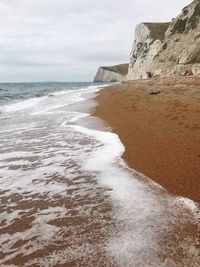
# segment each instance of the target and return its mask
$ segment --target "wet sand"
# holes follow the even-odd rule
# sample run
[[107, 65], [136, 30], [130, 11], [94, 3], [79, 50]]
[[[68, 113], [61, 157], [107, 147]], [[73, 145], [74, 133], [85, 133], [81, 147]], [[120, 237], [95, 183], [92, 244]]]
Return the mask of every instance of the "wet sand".
[[118, 134], [125, 147], [125, 152], [123, 156], [130, 167], [146, 175], [165, 188], [170, 193], [177, 196], [181, 196], [189, 198], [200, 204], [200, 77], [170, 77], [168, 78], [156, 78], [148, 80], [133, 81], [126, 84], [122, 84], [116, 85], [102, 89], [96, 98], [98, 104], [93, 114], [100, 117], [112, 127], [113, 131]]
[[[60, 108], [44, 115], [38, 117], [43, 128], [34, 125], [24, 132], [12, 131], [12, 134], [1, 132], [1, 140], [9, 138], [6, 143], [7, 152], [19, 151], [19, 148], [27, 149], [32, 154], [21, 155], [20, 161], [14, 165], [16, 158], [2, 158], [0, 168], [6, 164], [13, 172], [12, 187], [1, 191], [0, 201], [2, 204], [0, 208], [2, 216], [0, 222], [1, 233], [0, 244], [0, 266], [31, 266], [60, 267], [85, 266], [89, 267], [100, 266], [118, 267], [125, 266], [149, 267], [162, 266], [191, 266], [200, 267], [199, 246], [199, 227], [196, 208], [191, 209], [191, 202], [184, 203], [167, 195], [163, 190], [152, 184], [144, 177], [124, 166], [116, 155], [116, 164], [106, 156], [108, 151], [117, 149], [114, 142], [111, 149], [109, 143], [99, 142], [96, 135], [82, 134], [78, 131], [72, 132], [72, 126], [82, 126], [109, 131], [110, 127], [101, 124], [98, 117], [84, 117], [76, 121], [70, 121], [71, 117], [67, 117], [68, 111], [75, 111], [74, 117], [78, 116], [77, 112], [88, 112], [95, 107], [96, 102], [88, 98], [87, 101], [79, 102], [70, 106]], [[28, 181], [26, 186], [21, 182], [15, 189], [14, 185], [21, 177]], [[106, 133], [106, 140], [113, 140], [114, 136], [110, 133]], [[13, 147], [13, 140], [18, 140], [17, 145]], [[109, 149], [104, 150], [107, 145]]]

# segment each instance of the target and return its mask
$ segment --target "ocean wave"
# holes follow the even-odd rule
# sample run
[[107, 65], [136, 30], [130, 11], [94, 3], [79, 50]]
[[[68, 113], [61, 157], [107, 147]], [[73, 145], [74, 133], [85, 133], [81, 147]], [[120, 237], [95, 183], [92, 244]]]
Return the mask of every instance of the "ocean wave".
[[2, 105], [0, 108], [0, 112], [15, 112], [25, 109], [30, 108], [34, 106], [40, 102], [40, 98], [29, 98], [31, 99], [24, 100], [16, 103], [12, 103], [7, 105]]
[[[105, 186], [110, 189], [109, 193], [115, 207], [115, 220], [123, 224], [118, 233], [112, 237], [107, 245], [107, 250], [112, 255], [119, 266], [168, 266], [168, 262], [173, 266], [191, 266], [200, 266], [198, 265], [193, 265], [195, 256], [198, 254], [198, 240], [194, 239], [185, 232], [181, 230], [186, 225], [193, 227], [199, 223], [199, 210], [197, 205], [191, 200], [184, 198], [176, 197], [172, 197], [165, 192], [164, 188], [156, 184], [147, 177], [133, 170], [129, 169], [121, 157], [125, 149], [118, 136], [113, 133], [94, 130], [83, 127], [79, 125], [70, 126], [76, 131], [99, 141], [102, 145], [95, 148], [93, 150], [84, 161], [83, 166], [83, 170], [95, 173], [100, 185]], [[164, 237], [165, 231], [169, 234], [175, 231], [176, 227], [181, 229], [176, 238]], [[184, 258], [179, 258], [175, 264], [174, 260], [174, 255], [178, 258], [180, 248], [184, 249]], [[163, 262], [165, 254], [159, 241], [165, 238], [165, 247], [167, 256]], [[200, 263], [200, 258], [196, 257], [196, 262]], [[151, 243], [156, 251], [151, 250]], [[132, 257], [137, 252], [138, 257]], [[173, 252], [170, 251], [171, 247], [173, 247]], [[177, 242], [174, 248], [174, 242]], [[184, 217], [185, 221], [181, 222]], [[152, 263], [149, 265], [150, 259]]]
[[[54, 94], [52, 99], [48, 96], [33, 98], [7, 106], [7, 111], [16, 111], [33, 107], [30, 113], [23, 112], [7, 117], [4, 128], [0, 131], [3, 148], [0, 160], [1, 177], [0, 181], [3, 195], [11, 201], [4, 205], [4, 233], [0, 241], [4, 258], [0, 263], [13, 263], [17, 259], [26, 259], [23, 266], [48, 266], [67, 265], [73, 261], [77, 266], [96, 266], [106, 258], [106, 263], [101, 266], [193, 266], [194, 261], [198, 263], [194, 239], [184, 236], [183, 230], [190, 221], [190, 217], [196, 223], [197, 210], [193, 202], [183, 199], [171, 197], [161, 187], [157, 186], [142, 175], [128, 168], [121, 157], [125, 149], [118, 136], [114, 133], [95, 130], [79, 125], [79, 119], [90, 116], [89, 114], [71, 111], [66, 109], [66, 105], [84, 100], [84, 94], [96, 92], [103, 85], [89, 86], [87, 90], [81, 89], [68, 93], [64, 91]], [[53, 255], [48, 254], [48, 246], [55, 247]], [[39, 113], [43, 112], [42, 116], [33, 117], [33, 110]], [[15, 199], [10, 196], [19, 194], [23, 198]], [[181, 249], [184, 253], [184, 259], [178, 255]], [[173, 257], [179, 260], [177, 264], [173, 262]], [[118, 264], [111, 264], [112, 258]], [[11, 235], [8, 227], [14, 231]], [[61, 109], [54, 109], [60, 105]], [[28, 226], [23, 222], [30, 222]], [[177, 240], [173, 238], [174, 233]]]
[[[22, 95], [18, 96], [18, 100], [16, 100], [16, 95], [4, 95], [4, 99], [4, 100], [14, 100], [16, 101], [5, 104], [6, 101], [0, 106], [0, 111], [1, 113], [10, 112], [16, 112], [29, 109], [36, 114], [42, 113], [45, 112], [71, 104], [75, 102], [83, 100], [82, 96], [81, 98], [81, 93], [96, 92], [94, 91], [98, 90], [99, 86], [90, 86], [92, 87], [87, 87], [88, 89], [89, 90], [85, 90], [85, 88], [81, 88], [74, 90], [70, 89], [66, 90], [62, 90], [55, 92], [49, 92], [49, 90], [47, 95], [47, 90], [45, 90], [41, 92], [37, 92], [30, 94], [26, 95]], [[52, 97], [56, 98], [55, 101], [51, 100]], [[35, 110], [36, 108], [37, 106], [37, 110]], [[0, 99], [3, 100], [3, 98]]]
[[110, 86], [112, 84], [102, 84], [98, 85], [91, 85], [87, 87], [90, 89], [100, 89], [101, 88]]
[[42, 92], [40, 93], [36, 93], [32, 96], [37, 97], [42, 97], [46, 95], [46, 94]]

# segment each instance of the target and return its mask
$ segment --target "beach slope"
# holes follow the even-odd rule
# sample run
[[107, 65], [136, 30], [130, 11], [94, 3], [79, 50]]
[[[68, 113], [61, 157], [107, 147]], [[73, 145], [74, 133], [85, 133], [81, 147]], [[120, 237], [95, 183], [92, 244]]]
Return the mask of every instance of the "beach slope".
[[141, 80], [129, 82], [130, 83], [116, 85], [102, 89], [96, 99], [98, 103], [94, 111], [94, 115], [100, 117], [110, 125], [115, 133], [117, 133], [125, 147], [125, 152], [123, 156], [130, 167], [146, 175], [165, 188], [170, 193], [174, 195], [186, 197], [200, 203], [200, 100], [200, 77], [175, 77], [155, 78], [147, 80]]

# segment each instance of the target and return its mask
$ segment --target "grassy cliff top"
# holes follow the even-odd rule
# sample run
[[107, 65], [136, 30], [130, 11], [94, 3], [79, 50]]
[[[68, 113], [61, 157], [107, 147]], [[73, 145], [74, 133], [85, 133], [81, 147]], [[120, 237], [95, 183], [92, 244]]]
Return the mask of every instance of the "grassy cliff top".
[[118, 73], [122, 75], [126, 75], [128, 72], [128, 70], [129, 64], [127, 63], [123, 64], [122, 64], [111, 66], [102, 66], [101, 68], [108, 70], [112, 72], [114, 72]]

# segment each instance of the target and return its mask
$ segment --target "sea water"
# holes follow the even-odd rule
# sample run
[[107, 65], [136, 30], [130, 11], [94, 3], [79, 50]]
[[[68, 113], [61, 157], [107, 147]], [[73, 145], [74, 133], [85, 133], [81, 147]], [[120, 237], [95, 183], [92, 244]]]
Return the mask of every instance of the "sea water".
[[[103, 128], [96, 127], [88, 112], [81, 111], [80, 107], [83, 103], [87, 104], [104, 85], [99, 85], [87, 83], [25, 83], [21, 84], [0, 84], [0, 238], [0, 266], [38, 266], [51, 267], [56, 266], [119, 267], [174, 267], [195, 267], [200, 266], [199, 243], [199, 209], [191, 200], [168, 195], [165, 190], [143, 175], [133, 170], [129, 169], [121, 157], [125, 149], [117, 135]], [[91, 123], [81, 123], [83, 118]]]

